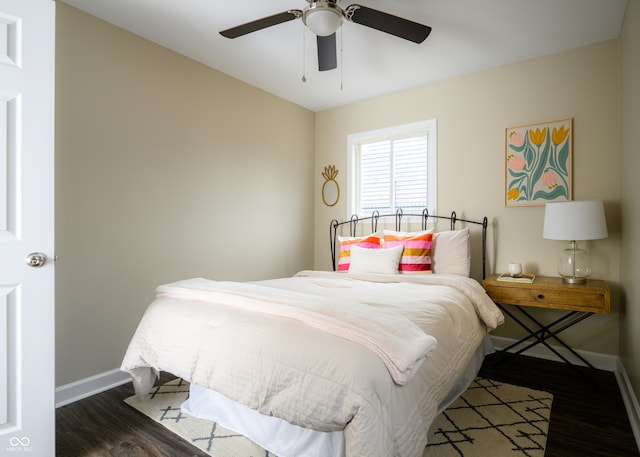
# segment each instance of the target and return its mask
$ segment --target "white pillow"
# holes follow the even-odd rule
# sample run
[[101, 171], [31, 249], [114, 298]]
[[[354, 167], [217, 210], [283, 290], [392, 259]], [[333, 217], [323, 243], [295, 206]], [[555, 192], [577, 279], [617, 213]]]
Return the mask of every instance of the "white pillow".
[[403, 246], [398, 246], [386, 249], [369, 249], [355, 245], [351, 247], [351, 261], [348, 272], [353, 273], [367, 273], [390, 274], [398, 274], [399, 263], [403, 250]]
[[434, 273], [441, 274], [455, 274], [469, 277], [470, 273], [471, 261], [471, 256], [469, 239], [470, 235], [469, 228], [465, 228], [458, 230], [438, 232], [434, 234], [432, 246], [432, 268]]

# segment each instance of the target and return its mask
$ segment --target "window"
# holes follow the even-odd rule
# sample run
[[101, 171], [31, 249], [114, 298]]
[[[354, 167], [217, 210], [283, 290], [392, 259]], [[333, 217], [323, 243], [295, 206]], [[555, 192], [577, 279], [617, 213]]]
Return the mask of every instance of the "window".
[[424, 208], [428, 208], [431, 214], [435, 214], [437, 198], [436, 147], [436, 119], [427, 121], [356, 134], [348, 135], [349, 165], [349, 214], [355, 213], [363, 217], [370, 216], [375, 209], [381, 214], [393, 213], [399, 208], [405, 213], [421, 213]]

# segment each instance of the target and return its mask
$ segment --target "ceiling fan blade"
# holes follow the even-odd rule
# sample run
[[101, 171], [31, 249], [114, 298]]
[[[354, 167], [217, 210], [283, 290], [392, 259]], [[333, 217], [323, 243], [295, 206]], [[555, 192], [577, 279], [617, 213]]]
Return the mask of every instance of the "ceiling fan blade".
[[218, 32], [224, 37], [233, 39], [250, 33], [301, 17], [303, 11], [299, 10], [289, 10], [284, 12], [283, 12], [256, 20], [234, 27]]
[[319, 71], [325, 71], [337, 68], [336, 36], [334, 32], [332, 35], [326, 36], [317, 36], [317, 43], [318, 61]]
[[411, 41], [415, 43], [421, 43], [427, 38], [431, 31], [431, 27], [424, 25], [396, 16], [366, 7], [355, 4], [345, 8], [345, 15], [350, 21]]

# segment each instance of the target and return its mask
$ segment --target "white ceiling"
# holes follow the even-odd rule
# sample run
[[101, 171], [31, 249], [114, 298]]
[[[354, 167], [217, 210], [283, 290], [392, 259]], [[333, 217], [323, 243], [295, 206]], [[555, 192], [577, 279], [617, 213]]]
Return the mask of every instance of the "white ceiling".
[[[324, 72], [317, 71], [316, 40], [299, 19], [267, 28], [233, 40], [222, 37], [218, 31], [291, 9], [302, 9], [308, 4], [303, 0], [62, 0], [72, 6], [259, 88], [314, 111], [319, 111], [364, 99], [515, 62], [619, 37], [627, 0], [343, 0], [338, 3], [343, 8], [355, 3], [431, 26], [433, 30], [430, 36], [420, 45], [354, 23], [345, 22], [338, 34], [338, 69]], [[339, 49], [342, 41], [342, 57]]]

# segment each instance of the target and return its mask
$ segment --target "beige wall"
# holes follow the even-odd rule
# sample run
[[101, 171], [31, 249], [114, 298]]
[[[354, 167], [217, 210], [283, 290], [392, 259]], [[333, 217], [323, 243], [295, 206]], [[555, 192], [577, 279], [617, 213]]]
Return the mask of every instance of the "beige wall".
[[[316, 202], [316, 243], [315, 268], [330, 269], [327, 235], [330, 219], [346, 219], [347, 154], [346, 139], [348, 134], [394, 125], [436, 118], [438, 137], [438, 214], [449, 214], [453, 209], [461, 216], [473, 219], [489, 216], [490, 224], [490, 271], [503, 271], [509, 261], [522, 261], [528, 271], [545, 275], [556, 275], [555, 266], [564, 242], [542, 239], [543, 207], [504, 208], [504, 129], [509, 126], [568, 117], [574, 119], [574, 199], [602, 198], [605, 202], [610, 238], [584, 244], [592, 253], [595, 277], [609, 280], [614, 290], [612, 315], [595, 316], [568, 332], [566, 340], [578, 349], [608, 354], [618, 354], [620, 236], [620, 65], [618, 41], [614, 40], [550, 56], [527, 61], [385, 96], [318, 113], [316, 119], [315, 193], [317, 202], [321, 202], [320, 191], [322, 183], [321, 171], [325, 165], [335, 164], [340, 171], [338, 181], [344, 196], [337, 205], [331, 208]], [[496, 335], [513, 336], [522, 334], [511, 322], [495, 331]]]
[[204, 276], [219, 279], [253, 279], [289, 275], [313, 265], [313, 253], [306, 242], [313, 229], [313, 162], [314, 114], [174, 53], [58, 2], [57, 8], [56, 121], [56, 271], [56, 369], [58, 386], [119, 367], [129, 340], [157, 284], [194, 276]]
[[640, 258], [640, 181], [637, 174], [640, 169], [640, 150], [638, 139], [638, 132], [640, 128], [640, 0], [628, 0], [627, 8], [621, 36], [622, 76], [622, 156], [621, 164], [622, 188], [622, 241], [621, 282], [624, 291], [621, 310], [621, 322], [620, 355], [633, 387], [636, 397], [640, 394], [640, 320], [640, 266], [638, 262]]

